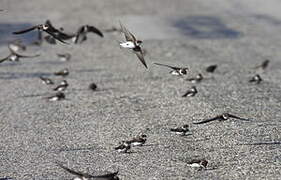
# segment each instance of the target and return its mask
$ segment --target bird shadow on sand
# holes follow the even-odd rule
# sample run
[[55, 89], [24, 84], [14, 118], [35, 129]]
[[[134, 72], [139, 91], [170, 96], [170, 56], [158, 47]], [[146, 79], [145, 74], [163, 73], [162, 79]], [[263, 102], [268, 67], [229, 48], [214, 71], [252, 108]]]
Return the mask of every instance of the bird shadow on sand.
[[259, 142], [255, 143], [248, 143], [238, 144], [241, 145], [281, 145], [281, 142]]
[[174, 21], [172, 26], [174, 26], [180, 30], [184, 35], [194, 38], [199, 39], [233, 39], [240, 38], [242, 35], [242, 33], [236, 30], [230, 28], [226, 26], [226, 25], [219, 17], [209, 16], [187, 16]]
[[36, 72], [32, 73], [24, 72], [0, 72], [0, 79], [7, 79], [5, 80], [13, 79], [17, 79], [32, 78], [39, 78], [41, 76], [49, 76], [52, 74], [50, 73]]

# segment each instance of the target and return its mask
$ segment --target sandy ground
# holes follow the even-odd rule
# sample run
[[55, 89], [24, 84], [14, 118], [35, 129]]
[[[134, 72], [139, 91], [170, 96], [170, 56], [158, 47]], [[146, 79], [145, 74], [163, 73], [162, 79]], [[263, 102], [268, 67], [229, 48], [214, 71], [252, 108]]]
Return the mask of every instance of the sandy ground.
[[[146, 59], [149, 66], [148, 71], [143, 67], [133, 54], [118, 47], [117, 40], [123, 40], [119, 33], [106, 33], [104, 38], [89, 34], [87, 41], [81, 45], [43, 44], [41, 48], [30, 46], [24, 54], [42, 54], [38, 58], [0, 64], [0, 129], [0, 177], [8, 176], [20, 180], [69, 179], [73, 177], [58, 167], [54, 162], [60, 162], [72, 168], [90, 173], [98, 171], [119, 171], [120, 178], [130, 180], [134, 179], [141, 180], [156, 179], [167, 180], [190, 179], [277, 179], [281, 177], [281, 128], [280, 124], [281, 54], [281, 24], [280, 1], [244, 0], [231, 1], [219, 0], [208, 1], [202, 0], [121, 0], [116, 1], [84, 0], [69, 1], [43, 0], [0, 0], [0, 9], [5, 9], [0, 14], [0, 57], [8, 56], [7, 41], [21, 37], [26, 43], [30, 43], [36, 34], [32, 33], [22, 36], [11, 36], [12, 31], [38, 24], [50, 19], [56, 27], [64, 27], [66, 32], [75, 32], [79, 25], [88, 24], [104, 29], [118, 24], [119, 20], [140, 38], [144, 40], [144, 47], [148, 52]], [[38, 77], [43, 74], [59, 82], [61, 78], [54, 77], [51, 73], [64, 68], [70, 68], [70, 75], [66, 78], [70, 85], [66, 92], [67, 101], [47, 102], [42, 98], [52, 94], [52, 89], [42, 84]], [[207, 78], [197, 85], [198, 93], [195, 97], [181, 98], [182, 93], [194, 85], [180, 78], [171, 76], [168, 69], [155, 66], [152, 62], [157, 62], [190, 67], [190, 78], [200, 72]], [[141, 133], [148, 135], [147, 146], [133, 148], [131, 154], [120, 154], [113, 150], [119, 141], [129, 139]], [[231, 120], [194, 126], [192, 122], [215, 116], [224, 112], [229, 112], [245, 118], [251, 118], [250, 122]], [[196, 171], [187, 166], [186, 162], [194, 158], [206, 158], [209, 162], [207, 171]], [[189, 124], [192, 135], [184, 137], [171, 134], [169, 128]], [[269, 67], [264, 71], [256, 71], [251, 68], [266, 59], [271, 59]], [[264, 80], [260, 85], [249, 84], [248, 79], [258, 72]], [[59, 62], [56, 53], [72, 53], [72, 59], [68, 62]], [[219, 64], [214, 74], [208, 74], [203, 70], [210, 64]], [[99, 90], [95, 92], [88, 91], [88, 85], [93, 82], [97, 83]]]

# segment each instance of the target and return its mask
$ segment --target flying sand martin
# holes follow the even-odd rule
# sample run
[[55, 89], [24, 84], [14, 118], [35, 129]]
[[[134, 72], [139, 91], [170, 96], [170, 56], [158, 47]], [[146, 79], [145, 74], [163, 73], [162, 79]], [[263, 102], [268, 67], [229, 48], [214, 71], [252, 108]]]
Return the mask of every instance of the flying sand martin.
[[63, 80], [58, 86], [53, 89], [55, 91], [62, 91], [66, 90], [66, 89], [69, 85], [67, 81], [65, 80]]
[[41, 79], [43, 84], [49, 85], [53, 85], [55, 83], [49, 78], [45, 78], [47, 77], [40, 76], [39, 78]]
[[191, 89], [187, 90], [185, 94], [182, 95], [182, 97], [191, 97], [195, 96], [198, 92], [195, 86], [192, 86]]
[[132, 145], [133, 146], [143, 146], [141, 145], [145, 144], [146, 140], [147, 140], [147, 136], [143, 134], [139, 136], [132, 139], [133, 140], [125, 141], [128, 143]]
[[9, 49], [13, 51], [14, 52], [21, 51], [25, 51], [26, 50], [26, 46], [23, 44], [21, 40], [16, 40], [14, 41], [9, 43], [8, 45]]
[[271, 61], [267, 59], [265, 60], [259, 65], [253, 68], [256, 69], [260, 69], [265, 70], [268, 66], [270, 62]]
[[193, 78], [187, 78], [186, 81], [190, 81], [192, 83], [198, 83], [202, 81], [203, 79], [203, 75], [200, 73]]
[[181, 76], [186, 75], [189, 69], [190, 68], [184, 67], [177, 67], [164, 64], [156, 63], [154, 63], [155, 65], [167, 67], [173, 70], [169, 72], [171, 73], [170, 74], [178, 76]]
[[185, 134], [190, 131], [189, 129], [189, 125], [185, 124], [187, 125], [183, 125], [182, 127], [176, 128], [171, 128], [170, 131], [179, 135], [183, 136], [187, 135]]
[[207, 67], [206, 70], [207, 72], [212, 73], [217, 69], [217, 65], [211, 65]]
[[125, 141], [122, 141], [119, 146], [115, 147], [114, 149], [121, 153], [127, 153], [129, 149], [130, 151], [131, 148], [131, 144]]
[[116, 175], [118, 175], [118, 171], [112, 173], [108, 173], [103, 175], [100, 175], [96, 176], [81, 172], [73, 170], [67, 167], [62, 165], [62, 164], [57, 163], [57, 165], [63, 169], [71, 174], [75, 175], [77, 177], [72, 180], [119, 180], [119, 177]]
[[14, 61], [19, 61], [20, 58], [32, 58], [40, 56], [39, 54], [37, 55], [31, 55], [33, 56], [29, 55], [21, 55], [14, 51], [9, 47], [10, 53], [8, 56], [0, 60], [0, 64], [1, 63], [7, 60]]
[[59, 76], [63, 76], [64, 77], [68, 75], [69, 75], [69, 71], [66, 67], [65, 69], [63, 69], [59, 71], [54, 73], [54, 75]]
[[48, 101], [59, 101], [65, 99], [65, 94], [61, 92], [58, 92], [54, 95], [50, 96], [46, 98]]
[[193, 122], [193, 124], [202, 124], [217, 120], [220, 121], [225, 121], [231, 118], [232, 118], [244, 121], [249, 121], [249, 119], [241, 118], [237, 116], [227, 113], [225, 113], [220, 115], [219, 115], [213, 118], [208, 119], [198, 122]]
[[206, 169], [207, 165], [208, 165], [208, 161], [204, 159], [196, 159], [192, 160], [188, 162], [187, 161], [188, 166], [195, 168], [199, 170]]
[[257, 74], [258, 75], [256, 75], [249, 80], [250, 83], [260, 84], [262, 81], [262, 80], [261, 76]]
[[63, 54], [57, 54], [57, 56], [61, 62], [62, 61], [65, 62], [65, 61], [69, 61], [71, 58], [71, 54], [69, 53], [65, 53]]
[[121, 30], [125, 37], [126, 41], [127, 42], [120, 42], [120, 47], [130, 49], [135, 53], [138, 58], [142, 63], [145, 67], [146, 68], [148, 68], [144, 58], [144, 53], [141, 47], [142, 41], [137, 39], [132, 33], [121, 24], [121, 21], [120, 24]]
[[88, 25], [85, 25], [81, 26], [78, 30], [76, 34], [73, 38], [73, 41], [76, 45], [77, 43], [81, 43], [86, 40], [87, 40], [87, 33], [91, 32], [96, 34], [100, 36], [101, 37], [103, 37], [103, 35], [101, 31], [95, 27], [93, 26]]
[[[63, 43], [67, 44], [69, 44], [62, 40], [65, 39], [68, 37], [70, 38], [70, 36], [64, 33], [53, 27], [50, 21], [48, 20], [44, 23], [46, 24], [41, 24], [31, 27], [30, 28], [15, 32], [12, 33], [15, 34], [21, 34], [29, 32], [37, 29], [39, 31], [43, 31], [47, 33], [57, 40]], [[71, 37], [72, 39], [72, 36]]]

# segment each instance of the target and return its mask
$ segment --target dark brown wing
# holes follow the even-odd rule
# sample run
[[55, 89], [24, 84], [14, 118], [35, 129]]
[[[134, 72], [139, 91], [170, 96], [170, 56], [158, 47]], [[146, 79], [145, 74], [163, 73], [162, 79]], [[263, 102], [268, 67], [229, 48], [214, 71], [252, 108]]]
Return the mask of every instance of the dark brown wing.
[[92, 32], [97, 34], [101, 37], [103, 37], [103, 35], [101, 31], [100, 30], [93, 26], [88, 26], [89, 33], [90, 32]]
[[10, 53], [10, 55], [0, 60], [0, 63], [4, 62], [4, 61], [8, 60], [11, 55]]
[[38, 25], [36, 26], [34, 26], [30, 28], [19, 31], [13, 32], [13, 34], [22, 34], [36, 29], [37, 27], [38, 29]]
[[94, 178], [94, 176], [81, 172], [72, 170], [73, 169], [69, 169], [69, 168], [64, 166], [61, 164], [57, 163], [58, 166], [70, 173], [79, 177]]
[[41, 56], [39, 54], [35, 55], [22, 55], [15, 53], [13, 53], [19, 57], [24, 58], [31, 58]]
[[158, 63], [153, 63], [156, 65], [168, 67], [174, 70], [180, 70], [180, 68], [178, 67], [176, 67], [164, 64]]
[[115, 172], [111, 173], [110, 173], [103, 175], [97, 176], [93, 176], [91, 177], [98, 178], [111, 178], [115, 177], [118, 173], [118, 171]]
[[198, 122], [193, 122], [193, 124], [202, 124], [206, 123], [220, 119], [221, 119], [221, 116], [216, 116], [216, 117], [208, 119]]
[[55, 33], [49, 30], [45, 30], [46, 34], [47, 33], [57, 40], [65, 44], [70, 44], [66, 42], [61, 39], [58, 34], [53, 34]]
[[124, 33], [126, 41], [130, 41], [135, 42], [137, 41], [135, 36], [124, 27], [121, 23], [120, 21], [121, 32], [122, 31]]
[[142, 50], [138, 51], [134, 51], [135, 55], [136, 54], [138, 58], [142, 63], [145, 67], [146, 68], [148, 68], [146, 63], [144, 57]]

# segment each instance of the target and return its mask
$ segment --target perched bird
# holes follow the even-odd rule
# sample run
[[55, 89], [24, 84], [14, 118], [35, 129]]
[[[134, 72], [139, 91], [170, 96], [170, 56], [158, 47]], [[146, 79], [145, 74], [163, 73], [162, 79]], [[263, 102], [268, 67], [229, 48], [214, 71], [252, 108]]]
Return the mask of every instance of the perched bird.
[[207, 72], [212, 73], [217, 69], [217, 65], [211, 65], [207, 67], [206, 70]]
[[45, 78], [47, 77], [40, 76], [39, 78], [41, 79], [43, 84], [49, 85], [53, 85], [55, 83], [49, 78]]
[[177, 67], [164, 64], [156, 63], [154, 63], [155, 65], [167, 67], [172, 69], [172, 71], [170, 71], [170, 74], [178, 76], [181, 76], [186, 75], [189, 69], [190, 68], [184, 67]]
[[91, 83], [89, 86], [89, 89], [93, 91], [96, 91], [97, 89], [97, 85], [95, 83]]
[[217, 116], [213, 118], [207, 119], [199, 122], [195, 122], [192, 124], [202, 124], [217, 120], [220, 121], [225, 121], [231, 118], [232, 118], [244, 121], [249, 121], [249, 119], [241, 118], [237, 116], [227, 113], [223, 113], [223, 114]]
[[200, 73], [193, 78], [187, 78], [186, 81], [190, 81], [192, 83], [198, 83], [202, 81], [203, 79], [203, 75]]
[[191, 89], [187, 90], [185, 94], [182, 95], [182, 97], [191, 97], [195, 96], [198, 92], [195, 86], [192, 86]]
[[55, 91], [62, 91], [66, 90], [66, 89], [69, 85], [67, 81], [65, 80], [63, 80], [58, 86], [53, 89]]
[[54, 95], [50, 96], [46, 98], [48, 101], [59, 101], [65, 99], [65, 94], [61, 92], [58, 92]]
[[128, 30], [120, 23], [121, 30], [125, 37], [126, 41], [127, 42], [120, 42], [120, 47], [130, 49], [135, 53], [138, 58], [142, 63], [145, 67], [146, 68], [148, 68], [144, 58], [144, 53], [140, 45], [142, 44], [142, 42], [141, 40], [137, 40], [137, 38]]
[[102, 32], [98, 29], [96, 27], [87, 25], [84, 25], [82, 26], [77, 30], [76, 35], [72, 38], [74, 39], [72, 39], [75, 44], [80, 43], [84, 42], [83, 41], [87, 40], [87, 33], [91, 32], [96, 34], [100, 36], [100, 37], [104, 37], [103, 36]]
[[198, 170], [206, 169], [207, 165], [208, 165], [208, 161], [204, 159], [195, 159], [193, 160], [192, 160], [186, 163], [189, 165], [189, 166], [197, 169], [198, 167]]
[[258, 75], [256, 75], [249, 80], [250, 83], [260, 84], [262, 81], [262, 80], [261, 76], [257, 74]]
[[14, 61], [19, 61], [20, 58], [32, 58], [40, 56], [39, 54], [37, 55], [31, 55], [33, 56], [27, 55], [21, 55], [16, 52], [9, 47], [10, 53], [8, 56], [0, 60], [0, 64], [1, 63], [7, 60]]
[[62, 164], [57, 163], [57, 165], [66, 171], [76, 176], [77, 177], [72, 180], [119, 180], [119, 177], [116, 175], [118, 175], [118, 171], [112, 173], [108, 173], [103, 175], [100, 175], [96, 176], [81, 172], [73, 170], [67, 167], [62, 165]]
[[61, 62], [62, 61], [69, 61], [71, 58], [71, 54], [70, 53], [66, 53], [64, 54], [57, 54], [57, 55]]
[[139, 136], [132, 139], [133, 140], [125, 141], [128, 143], [132, 145], [133, 146], [143, 146], [141, 145], [145, 144], [146, 140], [147, 140], [147, 136], [143, 134]]
[[270, 62], [270, 61], [271, 60], [267, 59], [265, 60], [259, 65], [253, 68], [258, 69], [262, 69], [263, 70], [267, 68]]
[[190, 131], [189, 129], [189, 125], [186, 124], [181, 127], [177, 128], [171, 128], [170, 131], [179, 135], [183, 136], [187, 135], [185, 134]]
[[8, 44], [8, 48], [14, 52], [21, 51], [25, 51], [26, 50], [26, 46], [24, 44], [23, 45], [21, 40], [16, 40], [12, 42], [11, 42]]
[[128, 149], [129, 151], [131, 147], [130, 143], [126, 142], [127, 141], [122, 141], [119, 146], [115, 147], [114, 149], [121, 153], [127, 153], [128, 151]]
[[63, 69], [59, 71], [54, 73], [54, 75], [59, 76], [63, 76], [64, 77], [68, 75], [69, 75], [69, 71], [66, 67], [65, 69]]
[[57, 40], [63, 43], [64, 43], [68, 44], [62, 39], [72, 38], [72, 36], [66, 34], [60, 31], [53, 26], [49, 20], [48, 20], [43, 24], [41, 24], [31, 27], [30, 28], [15, 32], [12, 33], [15, 34], [21, 34], [29, 32], [37, 29], [39, 31], [43, 31], [47, 33]]

